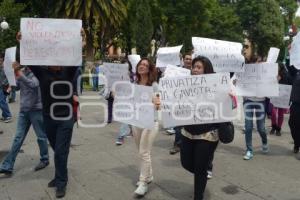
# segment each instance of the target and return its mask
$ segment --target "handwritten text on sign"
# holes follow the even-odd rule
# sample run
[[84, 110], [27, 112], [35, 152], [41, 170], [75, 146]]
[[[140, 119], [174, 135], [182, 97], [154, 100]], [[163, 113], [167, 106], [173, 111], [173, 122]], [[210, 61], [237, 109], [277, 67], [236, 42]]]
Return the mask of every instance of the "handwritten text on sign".
[[242, 48], [242, 44], [240, 43], [231, 42], [227, 41], [217, 40], [206, 38], [194, 37], [193, 36], [192, 41], [194, 48], [194, 53], [193, 57], [195, 57], [199, 55], [208, 57], [212, 63], [213, 67], [216, 72], [243, 72], [244, 70], [244, 65], [245, 61], [243, 55], [241, 54]]
[[8, 80], [10, 86], [16, 86], [16, 81], [14, 71], [12, 67], [13, 62], [15, 62], [16, 58], [16, 47], [12, 47], [7, 49], [6, 48], [4, 61], [3, 66], [4, 64], [4, 71]]
[[112, 88], [113, 84], [119, 81], [129, 81], [128, 63], [124, 64], [112, 63], [103, 63], [103, 75], [106, 77], [107, 81], [107, 86], [106, 86], [109, 90]]
[[169, 127], [185, 125], [211, 123], [231, 121], [233, 118], [233, 113], [231, 105], [231, 99], [229, 95], [230, 89], [230, 78], [229, 74], [219, 73], [221, 74], [215, 74], [187, 76], [178, 78], [165, 78], [160, 80], [159, 86], [162, 105], [162, 118], [164, 127]]
[[113, 107], [114, 115], [114, 120], [135, 126], [142, 128], [152, 129], [155, 125], [154, 120], [154, 105], [152, 102], [153, 92], [153, 88], [148, 86], [144, 86], [128, 83], [120, 83], [115, 84], [115, 92], [114, 109]]
[[22, 38], [20, 44], [20, 57], [21, 65], [41, 65], [64, 66], [78, 66], [82, 65], [82, 39], [81, 34], [82, 20], [56, 19], [27, 18], [26, 18], [21, 18], [21, 28]]
[[280, 84], [279, 87], [279, 97], [276, 97], [270, 98], [271, 103], [276, 107], [279, 108], [289, 108], [290, 106], [290, 99], [292, 88], [292, 86], [290, 85], [286, 85]]
[[237, 95], [241, 96], [256, 97], [269, 97], [278, 96], [279, 94], [279, 85], [277, 81], [278, 69], [278, 64], [276, 63], [259, 63], [255, 64], [246, 64], [245, 67], [245, 72], [241, 73], [236, 73], [236, 89]]

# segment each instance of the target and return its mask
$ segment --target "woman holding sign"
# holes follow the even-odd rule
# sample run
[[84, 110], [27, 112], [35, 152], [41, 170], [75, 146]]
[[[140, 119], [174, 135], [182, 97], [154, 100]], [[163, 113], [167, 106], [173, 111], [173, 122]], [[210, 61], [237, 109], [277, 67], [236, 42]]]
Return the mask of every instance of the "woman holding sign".
[[[148, 189], [148, 184], [153, 181], [152, 167], [151, 160], [151, 150], [153, 142], [158, 132], [158, 122], [155, 123], [155, 128], [151, 129], [152, 130], [135, 127], [132, 128], [133, 134], [139, 153], [140, 160], [141, 164], [139, 181], [137, 183], [137, 188], [134, 193], [138, 196], [143, 196], [147, 193]], [[156, 81], [156, 68], [148, 58], [142, 58], [137, 65], [136, 80], [136, 84], [140, 85], [149, 86], [153, 86], [154, 92], [158, 90], [158, 87]], [[160, 101], [159, 97], [153, 97], [153, 102], [157, 110], [159, 109], [160, 105]]]
[[[194, 200], [202, 200], [204, 197], [204, 193], [207, 182], [208, 177], [207, 170], [209, 166], [212, 161], [213, 156], [218, 144], [219, 138], [218, 130], [221, 126], [220, 125], [226, 123], [214, 123], [208, 124], [187, 125], [183, 127], [182, 134], [181, 150], [180, 152], [182, 165], [185, 169], [194, 174]], [[194, 58], [192, 62], [192, 67], [191, 71], [192, 75], [210, 74], [214, 72], [213, 67], [209, 59], [203, 56], [199, 56]]]

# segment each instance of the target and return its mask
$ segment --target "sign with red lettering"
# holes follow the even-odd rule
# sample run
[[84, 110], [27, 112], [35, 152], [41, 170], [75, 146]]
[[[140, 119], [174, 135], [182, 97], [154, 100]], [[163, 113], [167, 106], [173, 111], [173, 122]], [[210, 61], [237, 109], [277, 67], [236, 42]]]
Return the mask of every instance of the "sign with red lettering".
[[81, 33], [82, 21], [80, 20], [61, 19], [31, 18], [21, 18], [21, 30], [22, 38], [20, 44], [20, 59], [21, 65], [37, 65], [60, 66], [78, 66], [82, 65], [82, 40]]

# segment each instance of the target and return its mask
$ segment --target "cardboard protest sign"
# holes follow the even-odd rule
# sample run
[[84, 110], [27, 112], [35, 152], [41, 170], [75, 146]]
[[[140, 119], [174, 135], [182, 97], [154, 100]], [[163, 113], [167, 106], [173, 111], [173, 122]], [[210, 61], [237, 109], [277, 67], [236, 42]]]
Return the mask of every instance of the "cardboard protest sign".
[[280, 52], [280, 49], [272, 47], [271, 47], [268, 54], [267, 61], [265, 62], [270, 63], [276, 63]]
[[220, 73], [218, 74], [196, 75], [173, 78], [165, 78], [160, 80], [159, 87], [161, 100], [162, 118], [164, 127], [171, 127], [184, 125], [199, 124], [214, 123], [232, 121], [234, 114], [232, 108], [232, 103], [230, 95], [229, 97], [230, 89], [230, 78], [229, 74]]
[[82, 20], [60, 19], [32, 18], [21, 18], [21, 28], [22, 38], [20, 42], [20, 59], [21, 65], [37, 65], [60, 66], [82, 66], [82, 41], [81, 32]]
[[278, 64], [276, 63], [258, 63], [254, 64], [246, 64], [245, 67], [245, 72], [241, 73], [236, 73], [236, 89], [237, 95], [241, 96], [252, 97], [271, 97], [278, 96], [279, 94], [279, 85], [277, 80], [278, 70]]
[[245, 61], [244, 56], [241, 54], [242, 50], [242, 44], [240, 43], [225, 41], [206, 38], [196, 37], [192, 37], [192, 43], [194, 47], [194, 52], [193, 57], [195, 57], [199, 55], [209, 58], [212, 63], [215, 72], [242, 72], [244, 71], [244, 67]]
[[3, 61], [4, 71], [8, 80], [10, 86], [16, 86], [16, 81], [15, 77], [14, 70], [12, 67], [13, 62], [17, 61], [16, 60], [16, 47], [13, 47], [6, 49], [5, 54], [4, 63]]
[[190, 70], [185, 68], [179, 67], [172, 65], [167, 65], [166, 69], [164, 73], [164, 77], [162, 78], [178, 77], [183, 76], [187, 76], [191, 74], [191, 71]]
[[114, 89], [115, 93], [115, 96], [113, 108], [113, 112], [114, 120], [142, 128], [150, 129], [154, 128], [155, 124], [154, 119], [154, 105], [152, 102], [153, 92], [153, 88], [149, 86], [145, 86], [128, 83], [119, 83], [115, 85]]
[[136, 68], [138, 63], [141, 59], [140, 55], [128, 55], [128, 59], [132, 66], [132, 72], [135, 73], [136, 73]]
[[180, 65], [180, 51], [182, 47], [182, 45], [178, 46], [172, 47], [163, 47], [158, 49], [157, 54], [156, 67], [163, 68], [165, 68], [168, 64], [173, 65]]
[[272, 103], [274, 107], [280, 108], [284, 108], [286, 109], [290, 108], [290, 99], [291, 95], [292, 87], [291, 85], [286, 85], [280, 84], [279, 87], [279, 95], [278, 97], [274, 97], [270, 98], [270, 102]]

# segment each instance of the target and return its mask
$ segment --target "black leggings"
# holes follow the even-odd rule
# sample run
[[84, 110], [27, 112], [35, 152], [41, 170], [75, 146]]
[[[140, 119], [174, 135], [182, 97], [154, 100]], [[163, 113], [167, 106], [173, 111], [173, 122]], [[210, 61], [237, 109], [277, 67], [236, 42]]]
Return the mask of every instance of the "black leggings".
[[212, 142], [204, 140], [191, 140], [184, 136], [182, 136], [181, 151], [180, 150], [181, 159], [181, 163], [184, 168], [194, 174], [194, 200], [202, 200], [203, 198], [204, 191], [207, 183], [207, 170], [212, 157], [217, 146], [218, 142]]
[[292, 138], [293, 138], [295, 147], [300, 147], [300, 122], [300, 104], [292, 104], [291, 108], [290, 109], [290, 113], [289, 124], [291, 132]]

